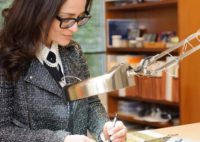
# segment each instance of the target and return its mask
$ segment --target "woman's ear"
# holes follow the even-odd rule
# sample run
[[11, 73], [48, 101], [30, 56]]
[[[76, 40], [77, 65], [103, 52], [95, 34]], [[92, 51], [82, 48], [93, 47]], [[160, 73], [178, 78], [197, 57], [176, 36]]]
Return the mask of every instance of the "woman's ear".
[[4, 18], [7, 17], [10, 9], [8, 8], [6, 8], [2, 10], [2, 15]]

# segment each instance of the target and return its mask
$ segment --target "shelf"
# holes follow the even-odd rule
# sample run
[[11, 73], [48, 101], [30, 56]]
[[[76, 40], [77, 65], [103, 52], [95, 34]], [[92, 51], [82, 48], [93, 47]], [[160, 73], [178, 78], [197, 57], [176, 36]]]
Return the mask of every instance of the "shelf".
[[175, 102], [172, 102], [163, 100], [159, 100], [147, 99], [139, 97], [130, 96], [126, 96], [122, 97], [123, 96], [118, 96], [118, 94], [113, 93], [109, 93], [109, 96], [117, 99], [131, 101], [129, 100], [134, 101], [138, 101], [143, 102], [154, 103], [162, 105], [166, 105], [170, 106], [179, 107], [179, 103]]
[[[125, 121], [139, 124], [144, 125], [146, 125], [159, 128], [167, 127], [174, 126], [169, 122], [162, 123], [160, 122], [150, 122], [142, 120], [135, 119], [134, 116], [122, 114], [118, 114], [118, 118], [123, 121]], [[109, 114], [109, 116], [111, 119], [114, 118], [115, 114]]]
[[177, 6], [177, 0], [162, 0], [164, 1], [154, 2], [147, 2], [135, 4], [133, 3], [132, 5], [131, 3], [120, 5], [115, 5], [116, 2], [107, 2], [105, 3], [109, 4], [107, 8], [108, 12], [110, 10], [117, 10], [115, 11], [124, 10], [142, 10], [149, 9], [162, 8], [172, 6]]
[[[157, 54], [162, 52], [166, 50], [168, 49], [166, 48], [130, 48], [132, 47], [128, 48], [122, 48], [124, 47], [119, 48], [111, 47], [107, 47], [107, 53], [110, 54], [148, 54], [146, 53], [151, 54]], [[171, 53], [174, 55], [178, 55], [178, 51], [175, 51]]]
[[[109, 19], [133, 19], [137, 20], [139, 27], [144, 28], [146, 32], [151, 33], [159, 33], [163, 31], [175, 31], [179, 35], [179, 27], [178, 19], [179, 19], [178, 15], [179, 10], [178, 8], [179, 4], [179, 0], [162, 0], [155, 2], [150, 2], [138, 3], [136, 4], [132, 2], [120, 1], [105, 1], [105, 21]], [[134, 101], [143, 102], [140, 104], [148, 104], [151, 106], [157, 106], [165, 108], [165, 107], [170, 110], [174, 110], [177, 114], [181, 113], [180, 108], [182, 102], [179, 103], [180, 98], [178, 92], [177, 99], [174, 99], [174, 102], [165, 100], [166, 97], [163, 95], [150, 95], [145, 98], [145, 94], [148, 93], [145, 88], [140, 88], [140, 90], [134, 94], [142, 94], [137, 96], [132, 95], [131, 89], [130, 94], [126, 92], [128, 96], [122, 97], [124, 96], [118, 96], [118, 92], [113, 92], [108, 94], [108, 112], [111, 118], [114, 118], [114, 113], [118, 111], [118, 103], [120, 100], [125, 101]], [[155, 48], [149, 48], [141, 47], [143, 48], [125, 47], [114, 47], [107, 44], [106, 51], [106, 55], [114, 55], [118, 56], [125, 55], [140, 55], [145, 57], [150, 56], [148, 57], [154, 56], [161, 53], [165, 51], [170, 48], [165, 48], [161, 46], [155, 47], [157, 46], [150, 46]], [[120, 114], [119, 119], [130, 122], [138, 124], [150, 126], [159, 128], [162, 127], [174, 126], [171, 122], [162, 123], [154, 122], [148, 122], [142, 119], [138, 121], [138, 118], [131, 115], [124, 114]], [[178, 49], [170, 53], [173, 56], [179, 56], [179, 51]], [[106, 33], [107, 40], [109, 40], [109, 34], [107, 30]], [[166, 60], [166, 57], [164, 57], [159, 60]], [[160, 93], [158, 89], [157, 94]], [[162, 87], [164, 88], [164, 84]], [[160, 89], [163, 91], [165, 90]], [[180, 117], [181, 119], [181, 114]], [[153, 90], [152, 93], [153, 94]]]

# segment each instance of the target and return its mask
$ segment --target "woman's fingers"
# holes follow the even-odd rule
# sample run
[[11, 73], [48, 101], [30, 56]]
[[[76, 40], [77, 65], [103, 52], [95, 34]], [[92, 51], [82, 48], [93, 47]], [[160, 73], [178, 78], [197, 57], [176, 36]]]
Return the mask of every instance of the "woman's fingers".
[[118, 141], [125, 142], [126, 137], [127, 133], [127, 130], [122, 121], [117, 121], [115, 125], [115, 127], [113, 123], [114, 122], [107, 122], [104, 126], [104, 131], [103, 129], [104, 133], [105, 139], [109, 139], [110, 138], [113, 142], [117, 141], [116, 142]]

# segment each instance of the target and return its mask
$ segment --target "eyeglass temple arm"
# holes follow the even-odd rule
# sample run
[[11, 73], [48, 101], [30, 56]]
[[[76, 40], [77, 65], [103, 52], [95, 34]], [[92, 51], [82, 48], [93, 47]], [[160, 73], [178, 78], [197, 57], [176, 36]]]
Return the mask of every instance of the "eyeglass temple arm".
[[93, 0], [87, 0], [87, 2], [85, 7], [85, 11], [88, 15], [90, 13], [92, 6]]
[[[132, 74], [150, 75], [154, 75], [158, 72], [165, 70], [167, 68], [169, 68], [176, 64], [183, 59], [188, 56], [200, 49], [200, 44], [198, 44], [199, 45], [193, 47], [190, 43], [190, 41], [194, 40], [195, 38], [198, 42], [199, 43], [200, 41], [200, 39], [197, 37], [200, 36], [200, 31], [196, 31], [198, 32], [192, 34], [182, 41], [175, 46], [164, 51], [159, 54], [156, 55], [148, 58], [141, 61], [140, 66], [138, 66], [135, 70], [134, 68]], [[193, 48], [191, 48], [182, 54], [172, 60], [168, 62], [167, 62], [161, 66], [158, 67], [152, 70], [149, 69], [149, 66], [153, 64], [160, 59], [167, 55], [170, 55], [171, 52], [178, 49], [182, 47], [187, 44], [189, 44]]]

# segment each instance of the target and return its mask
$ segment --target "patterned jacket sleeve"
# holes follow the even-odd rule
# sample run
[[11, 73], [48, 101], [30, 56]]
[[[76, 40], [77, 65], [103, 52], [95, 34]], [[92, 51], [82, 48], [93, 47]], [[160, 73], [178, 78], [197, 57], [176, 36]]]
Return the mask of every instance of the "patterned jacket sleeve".
[[47, 142], [64, 142], [64, 138], [70, 133], [63, 131], [51, 131], [46, 129], [34, 131], [29, 129], [30, 128], [24, 129], [26, 128], [20, 128], [16, 126], [12, 123], [13, 117], [12, 119], [13, 111], [13, 103], [14, 87], [14, 83], [5, 79], [5, 76], [0, 72], [0, 142]]
[[[105, 122], [109, 121], [107, 114], [104, 107], [103, 106], [98, 96], [93, 96], [95, 97], [89, 97], [88, 100], [89, 105], [88, 122], [88, 128], [90, 132], [97, 141], [101, 141], [100, 136], [101, 133], [103, 129]], [[86, 60], [85, 59], [79, 45], [77, 43], [77, 50], [79, 50], [81, 67], [80, 72], [81, 75], [79, 76], [84, 76], [83, 79], [86, 79], [90, 77], [89, 72]]]

